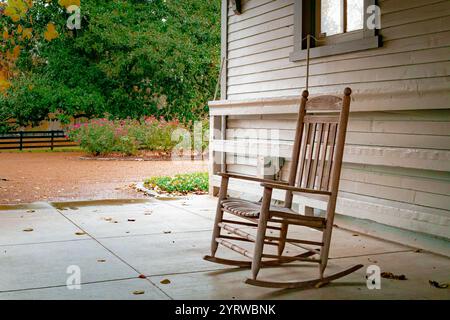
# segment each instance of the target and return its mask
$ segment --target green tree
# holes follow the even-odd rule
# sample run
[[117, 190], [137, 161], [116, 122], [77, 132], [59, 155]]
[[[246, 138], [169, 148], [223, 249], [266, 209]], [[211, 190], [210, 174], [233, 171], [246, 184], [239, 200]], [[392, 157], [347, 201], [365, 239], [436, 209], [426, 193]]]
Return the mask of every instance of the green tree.
[[108, 114], [113, 118], [139, 117], [143, 115], [163, 116], [169, 119], [177, 117], [184, 121], [196, 120], [204, 117], [208, 111], [206, 102], [212, 98], [220, 62], [220, 1], [188, 0], [113, 0], [107, 1], [81, 0], [81, 30], [67, 30], [66, 21], [70, 14], [65, 12], [64, 7], [69, 0], [36, 0], [26, 14], [15, 21], [9, 16], [1, 15], [0, 28], [11, 30], [11, 25], [31, 23], [35, 37], [25, 43], [15, 64], [17, 71], [5, 95], [0, 96], [0, 122], [11, 116], [20, 124], [35, 123], [47, 117], [49, 113], [56, 114], [63, 119], [72, 116], [98, 117]]

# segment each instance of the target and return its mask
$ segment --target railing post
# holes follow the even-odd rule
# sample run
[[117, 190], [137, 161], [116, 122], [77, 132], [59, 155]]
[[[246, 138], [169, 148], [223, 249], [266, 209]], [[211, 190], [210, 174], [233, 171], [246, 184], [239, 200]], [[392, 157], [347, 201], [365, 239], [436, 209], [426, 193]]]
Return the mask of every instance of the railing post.
[[24, 150], [23, 149], [23, 131], [20, 131], [20, 151]]
[[54, 147], [54, 132], [52, 129], [51, 134], [51, 151], [53, 151]]

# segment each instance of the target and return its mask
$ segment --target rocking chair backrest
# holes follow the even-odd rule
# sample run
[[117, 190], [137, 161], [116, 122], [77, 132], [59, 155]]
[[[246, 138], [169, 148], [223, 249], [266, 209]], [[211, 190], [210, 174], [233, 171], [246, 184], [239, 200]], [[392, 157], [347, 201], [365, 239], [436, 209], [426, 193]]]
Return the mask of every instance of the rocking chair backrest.
[[[333, 192], [331, 193], [336, 196], [339, 185], [339, 181], [349, 112], [351, 89], [346, 87], [343, 98], [328, 95], [315, 97], [308, 101], [308, 91], [303, 91], [298, 119], [292, 156], [292, 160], [288, 183], [301, 188]], [[292, 203], [292, 192], [287, 192], [285, 204], [289, 207]]]

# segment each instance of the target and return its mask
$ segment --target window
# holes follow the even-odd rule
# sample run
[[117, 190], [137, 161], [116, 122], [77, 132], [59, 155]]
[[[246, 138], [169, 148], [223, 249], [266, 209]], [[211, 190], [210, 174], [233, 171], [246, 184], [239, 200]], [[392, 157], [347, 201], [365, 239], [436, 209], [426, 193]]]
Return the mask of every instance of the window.
[[378, 36], [378, 30], [374, 28], [368, 28], [366, 22], [369, 18], [368, 7], [376, 4], [374, 0], [295, 0], [294, 47], [294, 51], [291, 55], [291, 61], [296, 61], [306, 59], [306, 42], [305, 38], [308, 34], [312, 35], [310, 55], [311, 58], [326, 56], [381, 47], [381, 37]]

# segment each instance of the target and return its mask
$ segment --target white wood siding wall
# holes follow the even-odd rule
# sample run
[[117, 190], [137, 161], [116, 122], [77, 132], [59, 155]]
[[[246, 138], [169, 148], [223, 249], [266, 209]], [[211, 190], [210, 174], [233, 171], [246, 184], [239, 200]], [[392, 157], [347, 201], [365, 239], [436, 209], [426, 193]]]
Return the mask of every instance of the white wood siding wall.
[[[378, 2], [381, 8], [383, 47], [376, 49], [311, 60], [310, 93], [315, 95], [324, 93], [341, 94], [345, 86], [353, 88], [353, 96], [338, 208], [338, 213], [376, 221], [385, 224], [450, 239], [450, 0], [385, 0]], [[305, 62], [289, 62], [289, 55], [293, 50], [294, 0], [245, 0], [242, 15], [234, 15], [231, 8], [228, 12], [226, 94], [227, 100], [211, 103], [211, 116], [228, 115], [226, 140], [215, 139], [211, 145], [216, 152], [227, 152], [227, 171], [256, 175], [256, 154], [264, 153], [259, 146], [276, 144], [280, 155], [289, 158], [294, 133], [296, 100], [288, 97], [298, 97], [305, 84]], [[261, 190], [254, 184], [231, 184], [231, 189], [256, 194]], [[280, 129], [277, 141], [267, 141], [267, 132], [271, 129]], [[218, 185], [218, 177], [212, 177], [212, 184]], [[303, 199], [299, 196], [296, 201], [302, 203]], [[317, 207], [323, 206], [317, 201]]]

